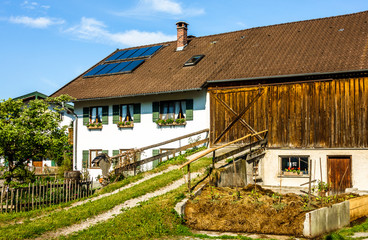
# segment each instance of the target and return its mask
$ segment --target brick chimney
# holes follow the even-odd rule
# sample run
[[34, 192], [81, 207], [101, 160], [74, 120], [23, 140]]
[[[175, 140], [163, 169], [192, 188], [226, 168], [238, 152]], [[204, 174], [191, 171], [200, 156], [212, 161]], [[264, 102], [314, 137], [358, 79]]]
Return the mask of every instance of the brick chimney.
[[187, 44], [187, 27], [189, 24], [183, 21], [180, 21], [176, 23], [177, 27], [177, 51], [182, 51]]

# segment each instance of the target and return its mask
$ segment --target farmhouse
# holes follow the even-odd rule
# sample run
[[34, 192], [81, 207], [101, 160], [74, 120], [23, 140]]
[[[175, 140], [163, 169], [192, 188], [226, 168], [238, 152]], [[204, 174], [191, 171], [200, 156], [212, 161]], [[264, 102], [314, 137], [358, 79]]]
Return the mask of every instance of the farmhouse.
[[[335, 192], [355, 187], [360, 190], [368, 190], [368, 129], [368, 12], [261, 27], [214, 35], [199, 37], [187, 35], [188, 23], [177, 22], [177, 41], [123, 49], [118, 49], [57, 91], [52, 96], [68, 94], [76, 98], [74, 107], [78, 118], [75, 122], [74, 143], [74, 166], [78, 171], [86, 167], [94, 177], [101, 172], [93, 167], [90, 162], [98, 153], [103, 152], [113, 155], [131, 148], [138, 148], [204, 129], [210, 128], [210, 145], [227, 143], [252, 132], [268, 129], [268, 140], [266, 152], [259, 166], [263, 186], [278, 186], [282, 180], [282, 186], [296, 187], [307, 181], [309, 175], [330, 183]], [[297, 169], [301, 174], [284, 174]], [[149, 156], [161, 149], [143, 153]]]

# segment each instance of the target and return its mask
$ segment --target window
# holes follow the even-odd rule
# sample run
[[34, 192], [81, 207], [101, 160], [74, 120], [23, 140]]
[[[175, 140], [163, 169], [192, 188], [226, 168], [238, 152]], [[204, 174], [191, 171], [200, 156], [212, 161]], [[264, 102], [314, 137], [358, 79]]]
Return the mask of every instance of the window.
[[138, 102], [138, 104], [129, 104], [113, 105], [113, 124], [118, 124], [119, 127], [121, 125], [119, 124], [134, 123], [140, 123], [141, 110], [141, 106]]
[[122, 106], [121, 104], [120, 115], [120, 121], [124, 122], [129, 121], [134, 121], [133, 117], [134, 111], [134, 105], [132, 104], [123, 104]]
[[86, 126], [93, 124], [94, 125], [98, 124], [103, 125], [107, 125], [108, 123], [108, 106], [95, 106], [93, 107], [87, 107], [83, 108], [83, 125], [87, 125]]
[[[190, 121], [193, 120], [193, 99], [187, 99], [185, 100], [177, 100], [157, 102], [153, 102], [152, 105], [152, 116], [153, 122], [164, 121], [168, 123], [175, 121], [180, 123], [182, 122], [185, 124], [186, 121]], [[171, 121], [166, 121], [169, 120]]]
[[281, 171], [284, 172], [299, 172], [305, 174], [309, 174], [309, 166], [308, 162], [309, 160], [309, 156], [281, 156]]
[[87, 164], [88, 164], [87, 167], [88, 168], [96, 168], [100, 167], [98, 165], [96, 166], [92, 166], [92, 162], [94, 158], [98, 156], [98, 155], [102, 153], [102, 150], [90, 150], [89, 153], [89, 160]]
[[83, 150], [82, 153], [83, 154], [82, 159], [82, 168], [99, 168], [99, 166], [92, 166], [92, 162], [95, 157], [102, 153], [104, 153], [108, 154], [108, 150], [94, 149], [90, 149], [92, 150]]
[[91, 107], [90, 110], [90, 123], [102, 123], [102, 107]]
[[160, 105], [160, 119], [164, 120], [171, 119], [175, 120], [176, 119], [181, 119], [185, 118], [186, 105], [186, 101], [184, 100], [180, 101], [171, 101], [161, 102]]
[[205, 55], [195, 55], [193, 56], [189, 59], [189, 60], [185, 62], [184, 66], [193, 66], [197, 64], [204, 56]]

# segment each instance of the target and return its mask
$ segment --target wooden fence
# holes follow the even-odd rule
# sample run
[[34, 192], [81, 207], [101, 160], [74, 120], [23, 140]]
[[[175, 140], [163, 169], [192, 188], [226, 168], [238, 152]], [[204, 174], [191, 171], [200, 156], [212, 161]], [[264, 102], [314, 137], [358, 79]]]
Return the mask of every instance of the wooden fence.
[[87, 181], [50, 181], [44, 184], [29, 184], [28, 187], [18, 188], [10, 188], [7, 186], [0, 187], [0, 213], [5, 212], [14, 212], [27, 211], [47, 207], [53, 205], [71, 201], [77, 199], [90, 196], [93, 192], [93, 180]]

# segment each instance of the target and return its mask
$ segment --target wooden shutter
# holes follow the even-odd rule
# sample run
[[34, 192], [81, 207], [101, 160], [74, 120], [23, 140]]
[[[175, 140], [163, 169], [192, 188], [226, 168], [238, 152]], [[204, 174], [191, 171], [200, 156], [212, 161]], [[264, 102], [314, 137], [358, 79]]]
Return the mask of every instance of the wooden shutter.
[[152, 114], [153, 122], [156, 122], [159, 118], [159, 113], [160, 103], [158, 102], [153, 102], [152, 105]]
[[138, 104], [134, 104], [134, 116], [133, 114], [134, 123], [140, 123], [141, 121], [141, 105], [139, 102]]
[[54, 167], [56, 166], [55, 160], [51, 160], [51, 166]]
[[[152, 155], [155, 156], [159, 155], [160, 154], [160, 150], [158, 149], [153, 149], [152, 151]], [[157, 167], [158, 163], [159, 165], [159, 160], [161, 159], [157, 159], [153, 161], [153, 168]]]
[[117, 124], [120, 120], [120, 105], [113, 105], [113, 124]]
[[190, 121], [193, 120], [193, 99], [190, 99], [186, 100], [186, 121]]
[[102, 123], [103, 125], [107, 125], [108, 123], [108, 106], [103, 106], [102, 109]]
[[89, 109], [90, 108], [86, 107], [84, 108], [83, 109], [83, 125], [85, 125], [89, 124], [90, 119], [89, 118]]
[[118, 150], [113, 150], [112, 153], [113, 156], [115, 156], [119, 154], [121, 152]]
[[89, 154], [89, 150], [83, 150], [82, 166], [83, 169], [89, 168], [88, 167], [89, 164], [88, 163]]

